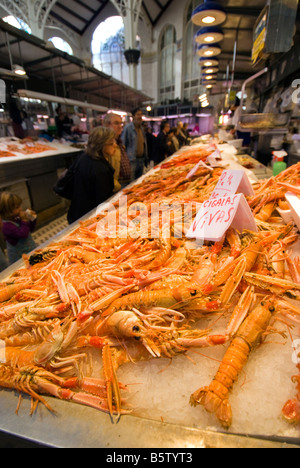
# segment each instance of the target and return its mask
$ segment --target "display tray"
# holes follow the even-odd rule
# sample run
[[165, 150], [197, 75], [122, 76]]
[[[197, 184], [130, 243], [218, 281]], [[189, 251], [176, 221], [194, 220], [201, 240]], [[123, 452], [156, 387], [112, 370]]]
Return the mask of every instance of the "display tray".
[[255, 174], [258, 179], [270, 178], [273, 174], [272, 169], [269, 168], [265, 166], [255, 159], [251, 157], [248, 155], [244, 155], [238, 154], [237, 157], [242, 167], [251, 171]]
[[[164, 358], [151, 360], [146, 362], [128, 363], [118, 369], [118, 380], [127, 385], [126, 399], [132, 407], [132, 414], [122, 415], [118, 423], [111, 421], [110, 416], [88, 407], [47, 397], [55, 413], [49, 412], [41, 403], [34, 414], [30, 416], [30, 398], [24, 395], [18, 414], [15, 414], [18, 398], [17, 392], [0, 389], [0, 431], [12, 437], [19, 437], [42, 446], [65, 448], [193, 448], [215, 447], [224, 448], [295, 448], [300, 446], [300, 433], [299, 426], [290, 425], [280, 417], [281, 409], [286, 400], [295, 394], [295, 385], [291, 381], [291, 376], [296, 373], [295, 365], [292, 360], [292, 350], [290, 342], [277, 335], [271, 337], [255, 351], [255, 359], [252, 355], [231, 392], [230, 399], [233, 409], [233, 423], [229, 431], [221, 429], [214, 415], [207, 414], [201, 406], [194, 408], [189, 405], [190, 394], [201, 386], [208, 385], [213, 377], [225, 352], [225, 345], [216, 348], [192, 349], [185, 355], [179, 355], [171, 359]], [[109, 204], [121, 197], [120, 193], [81, 219], [83, 221], [106, 209]], [[0, 278], [1, 282], [23, 265], [21, 261], [1, 273]], [[49, 242], [57, 242], [71, 232], [78, 226], [79, 222], [64, 230]], [[93, 375], [100, 376], [101, 368], [100, 351], [92, 350], [93, 356], [97, 355], [98, 365], [94, 368]], [[220, 331], [225, 327], [221, 317], [217, 326]], [[39, 248], [44, 248], [48, 242]]]
[[241, 115], [240, 122], [240, 127], [244, 129], [253, 130], [262, 130], [287, 127], [290, 119], [290, 114], [280, 114], [264, 113], [259, 114], [245, 114]]
[[[47, 142], [43, 140], [35, 142], [48, 148], [43, 151], [35, 152], [27, 154], [18, 151], [17, 149], [22, 147], [19, 141], [15, 141], [15, 139], [3, 138], [0, 141], [0, 161], [1, 165], [13, 163], [23, 161], [34, 160], [40, 158], [45, 158], [53, 156], [66, 154], [75, 153], [82, 151], [82, 149], [73, 147], [66, 144], [62, 144], [57, 141], [51, 142]], [[5, 154], [6, 151], [13, 153], [13, 156], [1, 156], [1, 154]], [[10, 150], [9, 147], [10, 143], [16, 146], [16, 150]]]

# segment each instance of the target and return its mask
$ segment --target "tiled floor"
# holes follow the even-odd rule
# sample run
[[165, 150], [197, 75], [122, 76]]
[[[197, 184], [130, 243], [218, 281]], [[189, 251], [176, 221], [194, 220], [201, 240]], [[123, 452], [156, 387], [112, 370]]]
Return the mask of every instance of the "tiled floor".
[[[68, 227], [67, 214], [63, 215], [58, 218], [32, 233], [32, 236], [37, 245], [37, 248], [46, 242], [56, 235], [57, 235], [66, 228]], [[5, 249], [4, 254], [6, 258], [6, 261], [8, 261], [7, 257], [7, 253]], [[2, 271], [0, 267], [0, 272]]]
[[68, 226], [67, 218], [66, 214], [62, 216], [51, 222], [47, 225], [35, 231], [32, 235], [33, 238], [37, 245], [40, 245], [49, 240], [54, 236], [58, 234], [64, 229]]

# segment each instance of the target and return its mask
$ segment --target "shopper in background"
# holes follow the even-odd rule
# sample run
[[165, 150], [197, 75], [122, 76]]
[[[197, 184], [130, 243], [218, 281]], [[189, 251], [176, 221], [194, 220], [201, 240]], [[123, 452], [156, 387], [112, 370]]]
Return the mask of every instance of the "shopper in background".
[[22, 113], [15, 99], [11, 99], [10, 103], [9, 104], [9, 109], [10, 117], [12, 122], [12, 126], [15, 137], [22, 139], [26, 137], [24, 129], [22, 125], [23, 121], [23, 118]]
[[103, 114], [97, 113], [96, 117], [93, 120], [91, 124], [92, 129], [93, 129], [99, 126], [103, 126], [104, 125], [102, 115]]
[[168, 121], [162, 121], [160, 128], [160, 132], [158, 135], [156, 139], [156, 143], [153, 158], [154, 163], [157, 164], [161, 163], [164, 159], [172, 154], [172, 143], [168, 137], [168, 136], [170, 129], [170, 125]]
[[234, 104], [230, 106], [231, 116], [231, 117], [228, 123], [229, 124], [233, 126], [235, 128], [239, 122], [239, 113], [240, 103], [240, 99], [236, 97], [235, 102]]
[[132, 180], [136, 179], [143, 175], [144, 168], [147, 164], [148, 160], [148, 152], [147, 141], [144, 133], [143, 126], [143, 111], [139, 108], [132, 111], [132, 115], [133, 119], [132, 122], [125, 126], [122, 136], [122, 140], [125, 146], [126, 152], [130, 161], [132, 170]]
[[188, 125], [189, 124], [185, 123], [184, 122], [182, 130], [186, 138], [186, 144], [190, 144], [191, 140], [190, 132], [188, 126]]
[[147, 122], [143, 122], [143, 126], [145, 135], [147, 140], [148, 155], [148, 159], [149, 161], [153, 160], [153, 153], [154, 153], [156, 137], [153, 135], [153, 131], [151, 127], [149, 126], [148, 126]]
[[238, 130], [238, 126], [242, 112], [240, 99], [236, 96], [235, 103], [230, 107], [231, 113], [232, 111], [232, 116], [229, 120], [228, 124], [232, 125], [233, 129], [232, 127], [231, 134], [233, 135], [233, 139], [242, 139], [243, 141], [243, 146], [249, 146], [251, 142], [251, 133], [249, 132], [241, 132]]
[[178, 133], [177, 134], [177, 138], [179, 142], [180, 146], [181, 147], [185, 145], [186, 145], [187, 141], [186, 135], [184, 134], [183, 127], [183, 123], [181, 122], [179, 122], [177, 126]]
[[171, 148], [172, 154], [178, 151], [180, 148], [179, 142], [177, 136], [178, 132], [177, 127], [172, 127], [170, 131], [168, 137], [172, 144]]
[[72, 131], [73, 126], [73, 120], [69, 118], [67, 113], [63, 111], [62, 107], [58, 106], [56, 110], [57, 116], [56, 114], [55, 121], [57, 130], [57, 134], [58, 138], [62, 138], [65, 136], [70, 136]]
[[115, 133], [111, 128], [99, 127], [95, 127], [89, 136], [87, 147], [84, 153], [80, 158], [75, 167], [73, 195], [71, 201], [71, 205], [68, 214], [68, 222], [71, 224], [86, 214], [113, 195], [114, 187], [114, 170], [109, 162], [118, 147], [115, 138]]
[[116, 140], [117, 146], [115, 153], [109, 162], [115, 170], [114, 177], [115, 185], [114, 192], [116, 192], [123, 188], [130, 183], [131, 179], [131, 166], [124, 146], [122, 142], [121, 137], [123, 126], [122, 118], [118, 114], [110, 113], [104, 117], [104, 126], [112, 129], [115, 133]]
[[23, 211], [21, 207], [22, 203], [22, 199], [18, 195], [7, 192], [2, 192], [0, 198], [0, 215], [2, 219], [2, 230], [4, 238], [6, 241], [9, 264], [12, 264], [21, 259], [23, 254], [28, 254], [37, 247], [31, 235], [35, 227], [37, 217], [35, 212], [31, 210]]

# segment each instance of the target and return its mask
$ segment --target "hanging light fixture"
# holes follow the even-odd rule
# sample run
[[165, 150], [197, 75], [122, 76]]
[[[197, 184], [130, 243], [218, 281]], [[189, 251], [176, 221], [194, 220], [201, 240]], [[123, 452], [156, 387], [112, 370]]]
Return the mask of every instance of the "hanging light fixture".
[[218, 44], [214, 44], [208, 45], [203, 44], [198, 47], [197, 54], [202, 58], [210, 59], [211, 58], [221, 54], [221, 49], [219, 45]]
[[216, 84], [215, 80], [214, 82], [210, 82], [206, 84], [205, 83], [205, 87], [207, 90], [211, 90], [214, 86]]
[[200, 5], [193, 11], [192, 16], [192, 21], [195, 25], [202, 26], [216, 26], [221, 24], [225, 21], [227, 16], [225, 11], [223, 7], [216, 1], [204, 0], [204, 3]]
[[22, 66], [15, 64], [13, 64], [12, 67], [12, 71], [17, 75], [22, 76], [26, 75], [26, 72]]
[[222, 41], [224, 37], [224, 34], [221, 28], [215, 27], [204, 27], [199, 30], [196, 35], [195, 40], [198, 44], [207, 44], [218, 43]]
[[209, 75], [202, 75], [201, 80], [202, 78], [202, 83], [204, 86], [208, 84], [215, 83], [217, 79], [217, 74], [213, 74]]
[[203, 75], [202, 78], [204, 82], [215, 80], [216, 80], [216, 77], [218, 77], [214, 74], [210, 74], [212, 75]]
[[219, 69], [216, 67], [208, 67], [206, 68], [202, 68], [201, 71], [204, 76], [207, 75], [215, 74], [218, 73]]
[[[12, 54], [11, 54], [9, 38], [7, 31], [6, 34], [6, 41], [8, 52], [11, 69], [11, 76], [14, 77], [18, 77], [27, 78], [27, 76], [26, 72], [22, 66], [18, 65], [13, 63]], [[19, 45], [19, 52], [20, 50], [20, 43]]]
[[207, 58], [209, 59], [204, 58], [200, 58], [199, 61], [199, 65], [202, 67], [218, 67], [219, 65], [219, 61], [214, 58], [211, 59]]

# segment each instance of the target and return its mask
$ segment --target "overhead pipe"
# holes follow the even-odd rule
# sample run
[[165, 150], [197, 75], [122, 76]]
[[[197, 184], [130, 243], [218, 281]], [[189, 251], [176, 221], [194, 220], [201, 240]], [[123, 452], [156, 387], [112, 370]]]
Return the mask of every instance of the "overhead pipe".
[[264, 69], [252, 76], [247, 79], [243, 84], [241, 92], [242, 93], [241, 98], [240, 106], [238, 107], [236, 112], [238, 112], [238, 119], [237, 130], [242, 132], [246, 132], [245, 131], [244, 129], [240, 127], [240, 119], [242, 114], [243, 108], [245, 91], [248, 84], [256, 79], [269, 71], [268, 67], [265, 67]]

